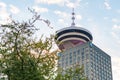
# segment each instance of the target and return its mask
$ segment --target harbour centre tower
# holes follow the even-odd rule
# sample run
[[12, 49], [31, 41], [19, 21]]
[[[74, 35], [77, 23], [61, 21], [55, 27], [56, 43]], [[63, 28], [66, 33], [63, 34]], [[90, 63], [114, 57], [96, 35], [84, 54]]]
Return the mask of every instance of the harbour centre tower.
[[63, 51], [58, 54], [60, 58], [58, 61], [58, 66], [64, 69], [66, 69], [72, 67], [74, 68], [75, 65], [79, 65], [81, 66], [83, 65], [84, 67], [84, 72], [86, 77], [87, 75], [88, 80], [113, 80], [112, 75], [111, 61], [111, 57], [109, 55], [99, 48], [94, 44], [92, 43], [93, 39], [93, 37], [91, 33], [91, 32], [84, 28], [76, 26], [74, 21], [75, 19], [74, 14], [75, 16], [74, 10], [72, 13], [72, 21], [73, 21], [70, 27], [66, 27], [57, 31], [56, 32], [56, 37], [55, 39], [60, 50], [62, 50]]

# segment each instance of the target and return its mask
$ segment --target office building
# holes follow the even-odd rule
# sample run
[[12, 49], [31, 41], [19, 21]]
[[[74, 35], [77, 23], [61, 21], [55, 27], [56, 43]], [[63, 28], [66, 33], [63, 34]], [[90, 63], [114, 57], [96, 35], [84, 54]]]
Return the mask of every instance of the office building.
[[84, 66], [84, 72], [86, 77], [87, 75], [88, 79], [89, 80], [113, 80], [112, 75], [111, 61], [111, 57], [106, 53], [99, 48], [95, 45], [92, 42], [93, 38], [91, 32], [86, 29], [79, 27], [75, 26], [74, 19], [75, 21], [75, 16], [74, 18], [75, 13], [73, 11], [72, 15], [73, 15], [72, 19], [73, 21], [70, 27], [68, 27], [61, 29], [57, 31], [56, 32], [56, 37], [55, 39], [60, 50], [62, 50], [62, 52], [57, 55], [61, 58], [58, 61], [59, 68], [60, 67], [64, 69], [67, 69], [71, 67], [75, 68], [73, 67], [77, 65], [81, 66]]

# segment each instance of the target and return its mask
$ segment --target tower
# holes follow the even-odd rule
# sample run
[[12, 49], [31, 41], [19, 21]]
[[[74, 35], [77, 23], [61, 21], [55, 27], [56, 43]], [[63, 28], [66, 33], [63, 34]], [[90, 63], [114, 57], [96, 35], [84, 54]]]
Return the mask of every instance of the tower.
[[75, 18], [74, 16], [75, 14], [73, 9], [72, 16], [72, 23], [70, 27], [68, 27], [61, 29], [57, 31], [56, 32], [56, 37], [55, 39], [58, 46], [60, 50], [63, 50], [57, 55], [61, 58], [58, 61], [58, 66], [64, 69], [66, 69], [70, 67], [74, 67], [74, 66], [79, 64], [81, 67], [83, 64], [84, 68], [84, 72], [85, 74], [88, 78], [88, 80], [113, 80], [112, 77], [111, 59], [111, 57], [106, 53], [99, 48], [95, 45], [92, 43], [93, 39], [91, 32], [84, 28], [79, 27], [75, 26], [75, 21], [74, 23]]
[[60, 49], [64, 51], [73, 47], [75, 47], [82, 44], [89, 42], [92, 42], [93, 38], [91, 32], [84, 28], [75, 26], [75, 22], [74, 21], [75, 19], [74, 14], [75, 16], [74, 10], [73, 8], [72, 17], [72, 23], [70, 27], [68, 27], [61, 29], [57, 31], [56, 32], [56, 39], [55, 37], [58, 46]]

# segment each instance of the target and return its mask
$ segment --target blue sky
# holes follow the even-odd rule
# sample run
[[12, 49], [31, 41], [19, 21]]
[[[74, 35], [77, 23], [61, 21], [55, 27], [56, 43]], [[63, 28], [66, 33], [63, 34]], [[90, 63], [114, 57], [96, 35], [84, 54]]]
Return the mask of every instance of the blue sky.
[[36, 36], [39, 36], [43, 34], [46, 36], [47, 36], [50, 34], [54, 34], [56, 30], [66, 27], [69, 27], [71, 24], [71, 16], [72, 8], [74, 7], [76, 15], [75, 14], [76, 18], [75, 20], [76, 26], [77, 26], [85, 28], [92, 32], [93, 36], [93, 43], [95, 44], [111, 56], [112, 60], [113, 76], [114, 80], [119, 80], [120, 72], [120, 4], [119, 6], [120, 0], [0, 0], [0, 23], [3, 23], [1, 24], [8, 22], [5, 20], [9, 19], [9, 15], [12, 15], [13, 18], [17, 20], [26, 20], [30, 18], [31, 17], [31, 13], [28, 11], [28, 7], [36, 10], [36, 12], [40, 13], [42, 18], [50, 20], [52, 28], [54, 29], [50, 29], [47, 25], [42, 22], [38, 22], [37, 21], [36, 26], [40, 28], [39, 32], [36, 33]]

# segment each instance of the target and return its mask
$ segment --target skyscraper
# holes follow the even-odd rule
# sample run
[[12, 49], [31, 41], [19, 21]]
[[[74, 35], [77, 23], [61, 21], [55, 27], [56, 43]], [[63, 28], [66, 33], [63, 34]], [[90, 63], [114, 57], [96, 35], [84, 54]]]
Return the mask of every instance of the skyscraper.
[[74, 67], [76, 65], [84, 66], [84, 70], [85, 74], [88, 78], [88, 80], [112, 80], [112, 74], [111, 61], [111, 57], [106, 53], [92, 43], [93, 38], [91, 32], [86, 29], [79, 27], [75, 26], [75, 21], [74, 23], [75, 17], [74, 18], [75, 13], [73, 11], [72, 16], [73, 14], [72, 18], [72, 22], [73, 21], [70, 27], [68, 27], [61, 29], [57, 31], [56, 32], [56, 38], [55, 38], [57, 42], [58, 47], [59, 47], [61, 51], [62, 49], [62, 52], [58, 54], [60, 58], [58, 61], [59, 68], [60, 67], [64, 69], [66, 69], [70, 67]]

